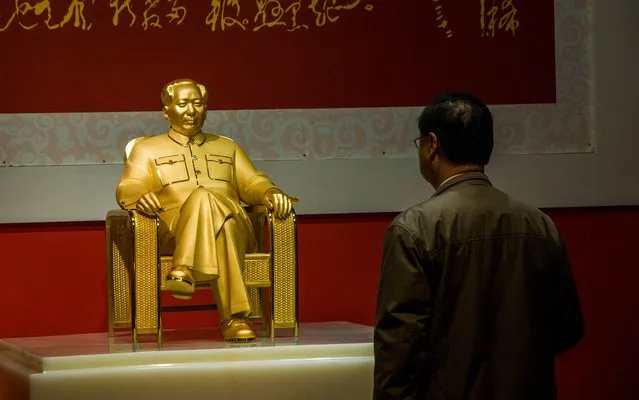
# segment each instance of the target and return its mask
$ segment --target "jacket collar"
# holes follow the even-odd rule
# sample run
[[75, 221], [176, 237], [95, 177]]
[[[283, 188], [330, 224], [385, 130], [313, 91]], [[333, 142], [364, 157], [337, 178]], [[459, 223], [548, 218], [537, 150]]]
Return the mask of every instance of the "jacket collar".
[[190, 138], [175, 131], [171, 129], [168, 134], [169, 138], [175, 142], [182, 146], [186, 146], [190, 143], [194, 143], [199, 146], [205, 142], [205, 135], [201, 132], [194, 136], [195, 137]]
[[456, 185], [467, 181], [474, 180], [482, 181], [481, 183], [492, 187], [492, 185], [489, 179], [484, 173], [480, 172], [468, 172], [456, 175], [444, 181], [436, 190], [432, 197], [437, 196], [444, 192], [450, 188]]

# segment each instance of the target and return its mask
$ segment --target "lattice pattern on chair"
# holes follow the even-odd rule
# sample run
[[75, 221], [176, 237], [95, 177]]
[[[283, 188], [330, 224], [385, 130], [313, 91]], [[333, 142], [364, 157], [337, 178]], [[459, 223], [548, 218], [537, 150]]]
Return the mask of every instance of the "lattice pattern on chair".
[[272, 306], [273, 318], [271, 329], [271, 333], [276, 328], [294, 328], [296, 333], [298, 328], [297, 301], [297, 264], [296, 243], [296, 226], [295, 215], [290, 218], [283, 220], [275, 218], [271, 215], [272, 242], [274, 259], [273, 262], [273, 302]]
[[113, 328], [130, 328], [132, 319], [131, 306], [130, 275], [126, 266], [131, 264], [130, 256], [131, 224], [131, 220], [128, 212], [121, 210], [117, 210], [107, 214], [106, 225], [107, 257], [108, 279], [107, 285], [109, 314], [109, 332], [112, 333]]
[[133, 303], [135, 311], [134, 316], [134, 337], [138, 334], [159, 333], [161, 326], [158, 311], [161, 304], [157, 290], [158, 284], [158, 261], [159, 251], [158, 224], [157, 219], [147, 217], [135, 211], [132, 215], [133, 225], [133, 255]]

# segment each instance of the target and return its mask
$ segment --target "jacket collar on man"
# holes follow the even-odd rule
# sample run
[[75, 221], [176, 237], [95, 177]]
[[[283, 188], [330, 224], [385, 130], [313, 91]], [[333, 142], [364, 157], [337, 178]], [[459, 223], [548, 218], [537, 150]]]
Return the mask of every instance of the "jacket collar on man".
[[187, 146], [189, 142], [197, 144], [198, 146], [202, 145], [205, 141], [205, 135], [201, 132], [194, 136], [195, 137], [190, 138], [175, 131], [171, 129], [168, 134], [169, 138], [182, 146]]
[[482, 172], [467, 172], [465, 173], [457, 174], [447, 179], [439, 185], [432, 197], [438, 196], [439, 195], [457, 184], [471, 180], [477, 180], [482, 181], [482, 184], [491, 185], [489, 178]]

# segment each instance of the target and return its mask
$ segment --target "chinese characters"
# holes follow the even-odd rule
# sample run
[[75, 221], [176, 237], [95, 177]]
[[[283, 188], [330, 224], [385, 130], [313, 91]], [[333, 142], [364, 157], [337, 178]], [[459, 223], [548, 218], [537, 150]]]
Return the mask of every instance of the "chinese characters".
[[511, 0], [480, 0], [480, 24], [483, 37], [494, 38], [496, 31], [501, 31], [515, 35], [516, 31], [520, 24], [516, 17], [518, 10]]
[[432, 0], [436, 14], [436, 19], [437, 27], [445, 32], [446, 38], [451, 38], [453, 35], [453, 31], [449, 27], [449, 22], [444, 15], [442, 5], [440, 4], [441, 0]]
[[285, 8], [281, 5], [280, 1], [274, 0], [257, 0], [258, 11], [254, 19], [256, 25], [252, 30], [257, 31], [265, 27], [283, 26], [288, 31], [292, 31], [300, 29], [308, 29], [308, 25], [298, 23], [297, 18], [299, 12], [302, 7], [301, 0], [295, 1], [293, 2]]
[[246, 31], [246, 26], [248, 22], [248, 19], [239, 20], [241, 10], [239, 0], [211, 0], [211, 10], [207, 16], [206, 20], [206, 24], [211, 27], [211, 30], [214, 31], [218, 28], [223, 31], [234, 26]]
[[288, 31], [323, 27], [337, 22], [344, 13], [361, 10], [372, 11], [374, 7], [365, 0], [215, 0], [192, 2], [184, 0], [9, 0], [14, 2], [7, 12], [0, 11], [0, 33], [13, 27], [28, 30], [40, 27], [50, 30], [61, 28], [68, 24], [81, 30], [88, 30], [97, 25], [107, 25], [140, 29], [144, 31], [164, 28], [170, 25], [180, 25], [184, 22], [205, 24], [213, 32], [221, 32], [233, 29], [256, 32], [266, 28], [282, 28]]
[[39, 16], [45, 16], [42, 21], [47, 28], [51, 30], [59, 28], [62, 24], [67, 22], [70, 20], [77, 5], [77, 1], [72, 2], [61, 24], [52, 24], [52, 10], [49, 0], [42, 0], [35, 3], [25, 1], [15, 0], [14, 10], [4, 25], [0, 22], [0, 32], [7, 30], [14, 22], [25, 30], [29, 30], [34, 28], [39, 25], [39, 22], [25, 22], [30, 15]]
[[[180, 0], [8, 0], [11, 4], [5, 5], [0, 12], [0, 33], [12, 28], [28, 30], [40, 28], [51, 30], [70, 27], [81, 30], [89, 30], [93, 27], [100, 26], [126, 27], [146, 31], [178, 26], [184, 23], [206, 25], [211, 32], [222, 32], [232, 30], [256, 32], [269, 28], [279, 28], [290, 32], [324, 27], [337, 23], [348, 13], [374, 11], [373, 0], [201, 0], [197, 2]], [[520, 24], [517, 15], [519, 11], [515, 0], [480, 0], [480, 25], [482, 37], [492, 38], [500, 32], [514, 36]], [[446, 0], [431, 0], [436, 25], [448, 39], [454, 35], [450, 18], [446, 12]], [[393, 3], [398, 0], [385, 0]]]

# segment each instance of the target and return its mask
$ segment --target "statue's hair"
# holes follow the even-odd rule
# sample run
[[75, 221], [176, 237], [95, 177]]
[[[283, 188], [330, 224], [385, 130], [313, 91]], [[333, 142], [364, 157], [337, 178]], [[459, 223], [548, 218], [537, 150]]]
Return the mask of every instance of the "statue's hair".
[[173, 100], [174, 88], [180, 85], [191, 84], [196, 86], [199, 90], [203, 100], [204, 104], [206, 104], [208, 100], [208, 92], [205, 86], [191, 79], [177, 79], [166, 84], [163, 88], [161, 94], [161, 98], [163, 106], [169, 106]]

